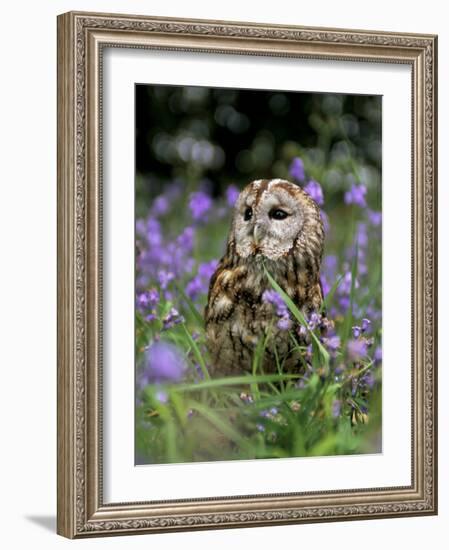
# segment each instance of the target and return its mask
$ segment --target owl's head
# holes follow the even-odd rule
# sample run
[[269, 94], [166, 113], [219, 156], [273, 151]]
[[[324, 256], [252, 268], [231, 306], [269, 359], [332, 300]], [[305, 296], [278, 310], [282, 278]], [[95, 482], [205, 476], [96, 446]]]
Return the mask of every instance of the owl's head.
[[230, 239], [235, 252], [239, 257], [249, 259], [260, 256], [272, 260], [277, 260], [290, 254], [296, 254], [306, 253], [319, 261], [322, 253], [324, 237], [323, 226], [318, 206], [312, 198], [298, 186], [286, 180], [280, 179], [256, 180], [247, 185], [241, 192], [235, 206]]

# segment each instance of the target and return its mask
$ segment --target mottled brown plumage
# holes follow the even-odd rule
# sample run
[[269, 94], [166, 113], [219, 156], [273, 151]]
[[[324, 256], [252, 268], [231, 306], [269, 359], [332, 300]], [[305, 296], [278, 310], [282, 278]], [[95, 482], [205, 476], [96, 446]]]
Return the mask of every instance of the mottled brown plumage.
[[264, 265], [299, 308], [307, 314], [320, 307], [323, 299], [319, 277], [324, 238], [324, 233], [319, 209], [313, 199], [298, 186], [286, 180], [254, 180], [241, 192], [236, 204], [226, 252], [211, 280], [206, 311], [206, 333], [212, 361], [212, 370], [215, 375], [235, 375], [251, 370], [254, 351], [259, 341], [269, 333], [268, 345], [263, 364], [264, 372], [276, 372], [276, 353], [279, 360], [284, 361], [284, 370], [297, 371], [301, 367], [297, 352], [292, 351], [293, 345], [289, 332], [278, 328], [275, 308], [261, 299], [264, 291], [272, 288], [263, 269]]

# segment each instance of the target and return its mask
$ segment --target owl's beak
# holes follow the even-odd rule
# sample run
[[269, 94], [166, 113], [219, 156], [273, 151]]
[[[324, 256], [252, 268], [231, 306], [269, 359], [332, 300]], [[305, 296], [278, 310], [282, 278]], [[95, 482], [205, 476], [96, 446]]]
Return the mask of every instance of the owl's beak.
[[253, 233], [253, 237], [254, 243], [256, 246], [259, 245], [264, 235], [264, 231], [262, 227], [259, 225], [255, 225], [254, 228]]

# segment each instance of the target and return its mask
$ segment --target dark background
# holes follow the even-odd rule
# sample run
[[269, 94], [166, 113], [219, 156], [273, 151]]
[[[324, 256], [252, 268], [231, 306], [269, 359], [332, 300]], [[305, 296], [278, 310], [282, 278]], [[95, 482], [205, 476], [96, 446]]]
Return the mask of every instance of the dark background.
[[[136, 153], [137, 193], [152, 196], [160, 191], [164, 183], [175, 178], [196, 180], [206, 178], [211, 195], [219, 195], [224, 187], [233, 181], [240, 187], [254, 178], [288, 177], [288, 166], [294, 156], [307, 157], [315, 167], [322, 166], [323, 170], [318, 175], [325, 187], [330, 183], [335, 189], [348, 187], [342, 177], [351, 172], [351, 162], [367, 169], [368, 180], [381, 172], [381, 96], [288, 92], [138, 84], [136, 88]], [[370, 181], [364, 181], [370, 188]]]

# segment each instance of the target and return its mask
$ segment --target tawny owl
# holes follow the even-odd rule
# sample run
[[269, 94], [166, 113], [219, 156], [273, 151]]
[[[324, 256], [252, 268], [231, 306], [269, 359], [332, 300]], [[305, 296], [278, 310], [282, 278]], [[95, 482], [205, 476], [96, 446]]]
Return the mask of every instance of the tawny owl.
[[264, 270], [264, 266], [300, 309], [307, 314], [320, 308], [323, 299], [320, 278], [320, 267], [323, 249], [324, 233], [319, 208], [312, 198], [297, 185], [282, 179], [253, 181], [242, 190], [236, 203], [226, 251], [211, 279], [205, 315], [207, 341], [212, 363], [212, 374], [217, 375], [236, 375], [251, 371], [255, 348], [263, 337], [267, 342], [266, 351], [262, 366], [265, 373], [277, 372], [277, 365], [282, 360], [285, 372], [299, 370], [299, 358], [292, 350], [296, 347], [290, 334], [279, 322], [279, 313], [267, 297], [266, 290], [273, 290]]

